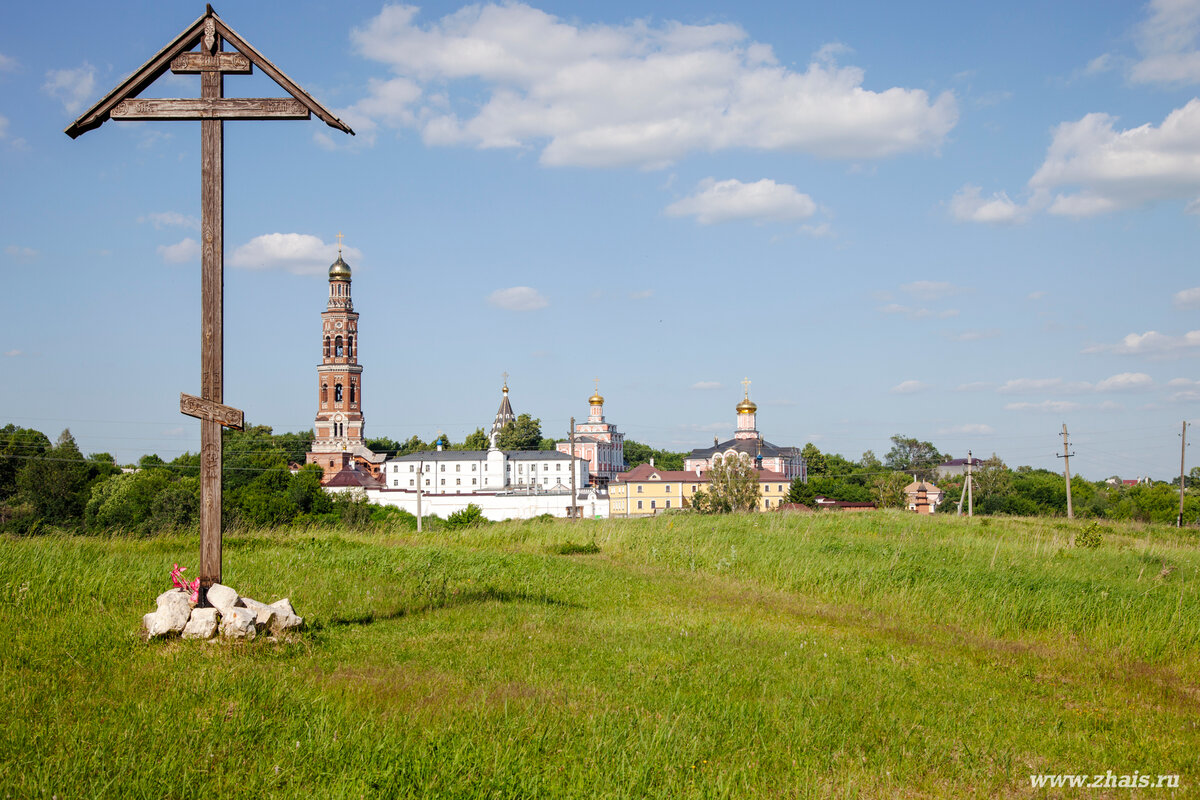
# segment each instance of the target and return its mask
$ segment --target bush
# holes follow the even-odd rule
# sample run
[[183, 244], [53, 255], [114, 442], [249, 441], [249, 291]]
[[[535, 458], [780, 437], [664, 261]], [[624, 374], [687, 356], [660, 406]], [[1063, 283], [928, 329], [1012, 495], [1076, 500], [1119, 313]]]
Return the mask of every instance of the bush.
[[1092, 549], [1098, 548], [1101, 544], [1103, 539], [1099, 523], [1093, 522], [1083, 528], [1075, 538], [1075, 546], [1080, 547], [1086, 547]]
[[449, 515], [446, 520], [446, 524], [448, 528], [453, 529], [478, 526], [487, 522], [480, 507], [472, 503], [467, 505], [466, 507]]

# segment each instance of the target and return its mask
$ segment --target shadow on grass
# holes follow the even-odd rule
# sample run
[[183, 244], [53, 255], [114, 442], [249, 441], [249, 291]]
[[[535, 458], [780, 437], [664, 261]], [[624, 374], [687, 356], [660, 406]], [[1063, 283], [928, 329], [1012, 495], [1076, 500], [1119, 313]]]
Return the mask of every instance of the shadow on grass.
[[346, 626], [365, 625], [449, 609], [492, 602], [513, 603], [525, 603], [572, 609], [582, 608], [582, 605], [544, 594], [535, 594], [519, 591], [511, 591], [488, 587], [446, 595], [439, 599], [419, 605], [399, 608], [389, 613], [368, 612], [361, 614], [340, 615], [329, 619], [316, 621], [312, 627], [316, 631]]

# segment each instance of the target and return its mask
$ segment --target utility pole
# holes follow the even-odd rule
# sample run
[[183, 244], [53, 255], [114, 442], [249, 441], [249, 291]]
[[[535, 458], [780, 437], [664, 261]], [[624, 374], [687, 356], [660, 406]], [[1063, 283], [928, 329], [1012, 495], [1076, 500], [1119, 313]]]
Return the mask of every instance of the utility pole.
[[972, 465], [973, 460], [972, 451], [968, 451], [966, 486], [968, 499], [968, 516], [973, 518], [973, 488]]
[[576, 477], [575, 444], [575, 420], [573, 416], [570, 419], [570, 428], [569, 435], [571, 460], [570, 465], [571, 503], [571, 515], [573, 522], [577, 517], [577, 500]]
[[417, 532], [422, 533], [422, 509], [421, 505], [422, 495], [423, 465], [423, 459], [421, 459], [418, 466], [417, 489]]
[[1064, 422], [1062, 428], [1062, 434], [1064, 450], [1064, 454], [1057, 457], [1064, 458], [1064, 473], [1066, 485], [1067, 513], [1069, 519], [1073, 519], [1073, 512], [1071, 488], [1071, 479], [1069, 467], [1069, 458], [1075, 454], [1069, 451], [1068, 432], [1066, 423]]
[[1181, 456], [1180, 479], [1180, 499], [1179, 512], [1177, 520], [1177, 527], [1182, 527], [1184, 509], [1185, 469], [1186, 430], [1188, 424], [1186, 420], [1182, 422], [1181, 443]]

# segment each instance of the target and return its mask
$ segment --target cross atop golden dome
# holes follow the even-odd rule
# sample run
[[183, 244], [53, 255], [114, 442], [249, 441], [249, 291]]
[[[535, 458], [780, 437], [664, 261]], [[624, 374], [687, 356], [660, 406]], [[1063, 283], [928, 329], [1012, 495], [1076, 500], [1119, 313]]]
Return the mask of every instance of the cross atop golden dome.
[[737, 414], [751, 414], [756, 412], [757, 408], [755, 403], [749, 399], [749, 387], [751, 383], [750, 378], [744, 378], [742, 382], [744, 389], [744, 399], [736, 407]]
[[605, 399], [599, 394], [598, 387], [598, 378], [594, 379], [595, 387], [595, 392], [589, 399], [589, 405], [603, 405]]

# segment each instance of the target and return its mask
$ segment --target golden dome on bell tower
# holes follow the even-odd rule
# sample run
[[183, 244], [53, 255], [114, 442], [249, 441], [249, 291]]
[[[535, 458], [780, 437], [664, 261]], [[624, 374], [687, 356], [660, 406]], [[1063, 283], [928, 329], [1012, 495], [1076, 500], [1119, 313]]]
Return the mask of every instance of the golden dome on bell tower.
[[348, 264], [343, 260], [342, 253], [342, 244], [343, 234], [339, 233], [337, 237], [339, 241], [338, 246], [338, 256], [336, 260], [329, 269], [328, 276], [329, 280], [341, 280], [350, 281], [352, 273]]
[[744, 399], [736, 405], [736, 410], [738, 414], [756, 414], [757, 406], [754, 402], [750, 400], [748, 394], [749, 390], [750, 380], [747, 378], [742, 381], [744, 388]]

